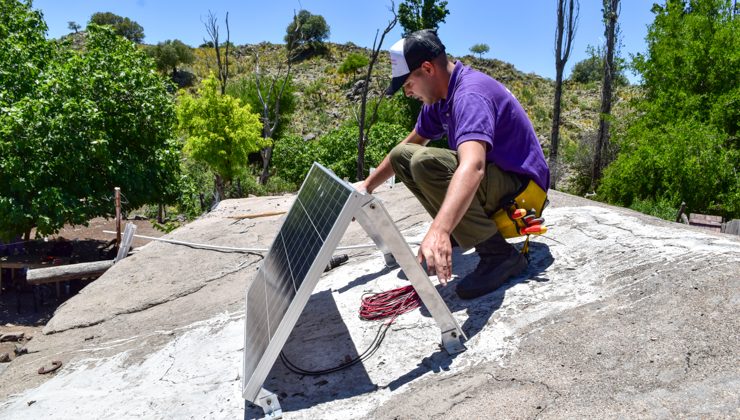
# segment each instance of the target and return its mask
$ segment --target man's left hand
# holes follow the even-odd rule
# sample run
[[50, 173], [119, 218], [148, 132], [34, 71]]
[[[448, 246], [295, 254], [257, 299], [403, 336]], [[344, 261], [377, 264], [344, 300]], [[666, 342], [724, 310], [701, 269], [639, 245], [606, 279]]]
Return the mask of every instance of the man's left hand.
[[436, 275], [441, 283], [444, 287], [451, 278], [452, 268], [452, 249], [449, 234], [440, 230], [430, 229], [421, 244], [419, 250], [417, 257], [419, 264], [426, 260], [428, 275]]

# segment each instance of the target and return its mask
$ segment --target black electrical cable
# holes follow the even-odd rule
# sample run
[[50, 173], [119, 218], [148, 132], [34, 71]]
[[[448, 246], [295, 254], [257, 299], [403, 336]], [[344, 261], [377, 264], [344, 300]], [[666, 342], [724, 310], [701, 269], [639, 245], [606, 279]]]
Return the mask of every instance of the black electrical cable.
[[399, 315], [420, 306], [420, 300], [412, 285], [376, 294], [369, 294], [363, 295], [359, 318], [367, 320], [377, 320], [391, 317], [391, 319], [381, 325], [377, 332], [375, 337], [367, 349], [358, 356], [335, 367], [318, 370], [312, 370], [301, 368], [290, 361], [284, 352], [280, 352], [280, 361], [292, 372], [300, 375], [317, 376], [337, 372], [350, 367], [371, 357], [380, 347], [391, 325]]

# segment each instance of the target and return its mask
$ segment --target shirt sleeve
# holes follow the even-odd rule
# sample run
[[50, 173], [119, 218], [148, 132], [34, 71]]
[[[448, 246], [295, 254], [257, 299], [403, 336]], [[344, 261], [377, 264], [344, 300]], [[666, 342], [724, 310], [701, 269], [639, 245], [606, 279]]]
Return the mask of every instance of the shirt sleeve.
[[423, 105], [417, 119], [417, 122], [415, 127], [417, 134], [426, 139], [433, 140], [438, 140], [446, 133], [442, 124], [435, 106]]
[[473, 140], [484, 141], [488, 146], [488, 150], [493, 149], [494, 145], [495, 120], [494, 107], [490, 100], [476, 93], [468, 93], [463, 95], [456, 97], [453, 106], [453, 110], [455, 117], [454, 139], [455, 149], [461, 144], [466, 141]]

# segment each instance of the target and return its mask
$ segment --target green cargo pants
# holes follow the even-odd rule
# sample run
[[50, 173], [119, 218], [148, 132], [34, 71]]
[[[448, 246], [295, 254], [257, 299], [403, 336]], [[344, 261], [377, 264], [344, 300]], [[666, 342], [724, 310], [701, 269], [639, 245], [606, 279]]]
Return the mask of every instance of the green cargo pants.
[[[451, 150], [422, 146], [415, 144], [398, 144], [389, 154], [390, 162], [396, 175], [418, 199], [431, 216], [435, 217], [442, 204], [452, 177], [459, 164], [457, 153]], [[494, 164], [488, 163], [484, 177], [469, 208], [451, 234], [462, 248], [469, 249], [497, 233], [497, 227], [490, 217], [498, 208], [503, 197], [517, 192], [523, 184], [517, 175], [503, 171]]]

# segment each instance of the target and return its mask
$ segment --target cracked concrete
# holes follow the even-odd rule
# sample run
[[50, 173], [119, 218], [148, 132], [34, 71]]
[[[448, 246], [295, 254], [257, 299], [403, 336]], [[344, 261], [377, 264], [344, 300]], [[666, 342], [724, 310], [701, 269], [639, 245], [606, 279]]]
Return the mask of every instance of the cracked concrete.
[[[611, 418], [740, 417], [740, 368], [737, 307], [740, 302], [740, 243], [736, 237], [710, 233], [551, 191], [552, 206], [545, 214], [551, 231], [534, 241], [529, 271], [495, 293], [467, 302], [454, 295], [454, 282], [475, 267], [476, 256], [455, 252], [453, 285], [438, 290], [469, 337], [467, 351], [452, 358], [439, 350], [439, 330], [424, 309], [401, 315], [374, 357], [348, 370], [315, 378], [295, 375], [277, 362], [264, 385], [279, 394], [286, 418]], [[0, 417], [15, 418], [237, 418], [261, 415], [261, 410], [245, 405], [239, 394], [245, 290], [259, 266], [260, 256], [212, 251], [153, 242], [120, 263], [57, 311], [42, 335], [29, 342], [30, 353], [14, 360], [0, 375]], [[368, 346], [378, 326], [355, 317], [361, 294], [405, 285], [398, 270], [383, 269], [380, 255], [372, 249], [350, 250], [350, 262], [324, 275], [285, 348], [294, 363], [312, 368], [331, 366]], [[293, 196], [223, 201], [217, 210], [169, 235], [173, 239], [239, 247], [269, 247], [282, 218], [231, 220], [240, 214], [289, 209]], [[406, 237], [420, 241], [430, 219], [407, 191], [401, 186], [378, 194]], [[342, 245], [370, 242], [355, 222], [343, 238]], [[52, 376], [37, 375], [36, 369], [51, 360], [62, 360], [64, 366]]]

